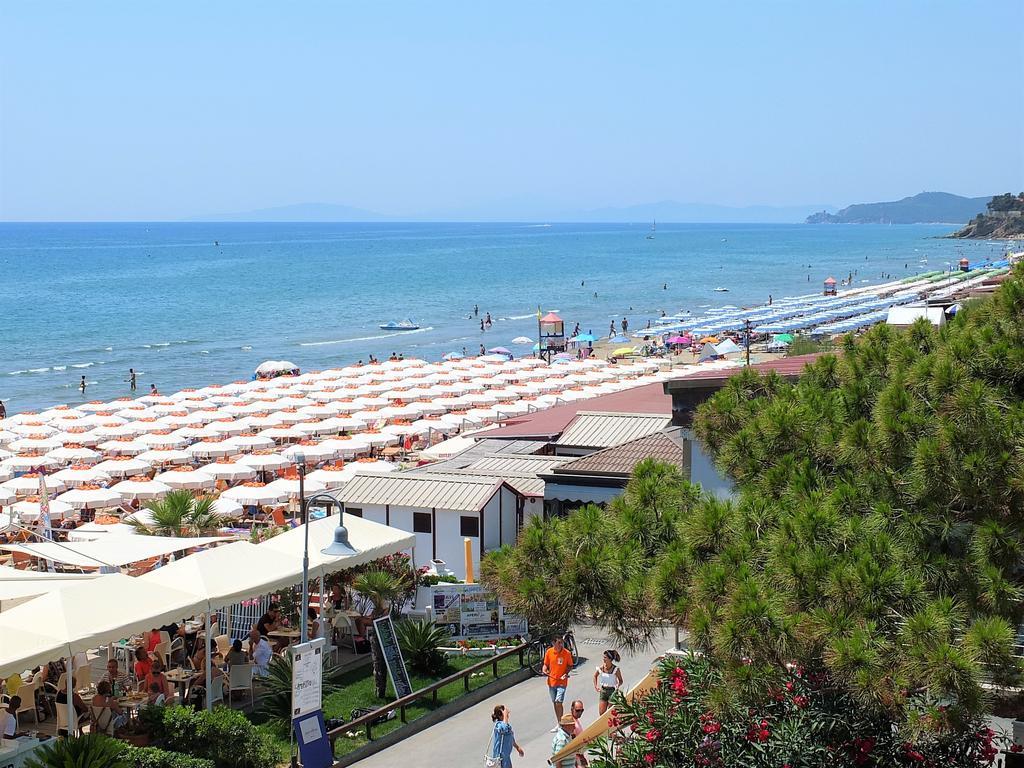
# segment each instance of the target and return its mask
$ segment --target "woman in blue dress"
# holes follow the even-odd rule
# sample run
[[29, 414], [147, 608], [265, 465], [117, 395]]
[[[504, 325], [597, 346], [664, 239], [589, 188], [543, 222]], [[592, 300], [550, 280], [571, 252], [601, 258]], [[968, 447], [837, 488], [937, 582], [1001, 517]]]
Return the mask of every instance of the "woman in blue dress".
[[524, 751], [515, 740], [514, 732], [510, 723], [510, 710], [503, 705], [498, 705], [493, 709], [492, 720], [494, 724], [490, 751], [489, 756], [499, 768], [512, 768], [511, 753], [514, 748], [520, 757], [524, 757]]

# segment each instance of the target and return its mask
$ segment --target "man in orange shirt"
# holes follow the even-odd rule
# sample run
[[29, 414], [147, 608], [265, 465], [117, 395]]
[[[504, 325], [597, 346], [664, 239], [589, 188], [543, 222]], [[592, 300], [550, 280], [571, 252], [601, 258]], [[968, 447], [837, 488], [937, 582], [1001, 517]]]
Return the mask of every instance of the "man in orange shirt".
[[551, 732], [557, 732], [563, 713], [564, 698], [567, 686], [569, 673], [573, 669], [574, 661], [571, 653], [564, 646], [564, 642], [562, 636], [556, 636], [553, 641], [552, 647], [548, 648], [543, 659], [542, 673], [547, 676], [548, 689], [555, 713], [556, 725]]

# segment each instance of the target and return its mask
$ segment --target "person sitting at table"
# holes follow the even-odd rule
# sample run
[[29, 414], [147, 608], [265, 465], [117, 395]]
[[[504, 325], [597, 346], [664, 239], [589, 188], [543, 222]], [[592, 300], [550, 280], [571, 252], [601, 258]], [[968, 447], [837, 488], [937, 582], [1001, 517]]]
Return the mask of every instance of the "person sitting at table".
[[148, 691], [151, 685], [155, 683], [160, 686], [166, 697], [172, 698], [174, 691], [163, 670], [163, 661], [158, 657], [153, 659], [150, 671], [144, 678], [140, 687], [140, 691], [144, 692]]
[[147, 696], [147, 706], [164, 706], [166, 701], [166, 696], [164, 691], [162, 691], [159, 682], [154, 682], [150, 684]]
[[373, 620], [354, 608], [352, 604], [352, 592], [346, 592], [344, 597], [343, 606], [341, 613], [348, 617], [352, 621], [355, 626], [357, 635], [366, 637], [366, 631], [368, 627], [372, 626]]
[[108, 659], [106, 666], [106, 672], [101, 679], [107, 681], [111, 686], [112, 695], [117, 696], [129, 690], [131, 687], [130, 676], [126, 673], [120, 673], [119, 666], [117, 659]]
[[241, 639], [235, 639], [232, 643], [231, 648], [228, 653], [225, 661], [229, 668], [237, 664], [245, 664], [250, 662], [250, 656], [243, 649]]
[[259, 643], [261, 637], [259, 632], [254, 626], [248, 634], [247, 653], [250, 659], [253, 658], [256, 649]]
[[137, 681], [143, 680], [148, 675], [152, 665], [152, 661], [148, 652], [144, 647], [140, 646], [135, 649], [135, 661], [133, 667], [134, 674]]
[[162, 640], [160, 633], [161, 630], [155, 628], [148, 632], [144, 638], [145, 644], [145, 650], [150, 653], [154, 651], [156, 647]]
[[273, 651], [267, 637], [261, 635], [252, 655], [252, 661], [255, 667], [255, 675], [262, 677], [267, 677], [269, 673], [269, 664], [273, 656]]
[[267, 636], [271, 632], [279, 628], [280, 624], [278, 609], [274, 606], [270, 606], [265, 614], [257, 621], [256, 628], [260, 635]]
[[316, 610], [312, 607], [308, 607], [309, 635], [309, 639], [328, 638], [327, 622], [319, 616]]
[[[76, 683], [74, 676], [72, 676], [71, 685], [73, 691], [72, 696], [72, 702], [78, 721], [78, 727], [89, 720], [89, 710], [81, 696], [75, 691]], [[63, 706], [66, 708], [68, 702], [66, 685], [59, 686], [55, 698], [55, 703], [57, 707]], [[66, 729], [58, 729], [58, 735], [68, 736]]]
[[123, 727], [127, 722], [128, 716], [121, 708], [116, 698], [112, 696], [110, 683], [102, 679], [97, 685], [97, 691], [92, 700], [90, 709], [93, 732], [101, 732], [113, 736], [115, 731]]
[[9, 698], [6, 709], [0, 709], [0, 738], [12, 739], [25, 734], [18, 732], [18, 718], [17, 713], [22, 704], [22, 700], [20, 696], [15, 695]]

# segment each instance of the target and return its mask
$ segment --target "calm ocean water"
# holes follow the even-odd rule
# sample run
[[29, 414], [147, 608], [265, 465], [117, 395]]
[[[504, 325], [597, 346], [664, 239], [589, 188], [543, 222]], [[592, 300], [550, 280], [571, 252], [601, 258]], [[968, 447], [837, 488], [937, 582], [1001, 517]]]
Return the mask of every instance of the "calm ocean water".
[[[82, 374], [89, 384], [85, 400], [124, 396], [128, 367], [138, 370], [140, 395], [154, 382], [163, 391], [247, 378], [263, 359], [289, 359], [305, 369], [335, 366], [397, 351], [436, 360], [446, 352], [502, 345], [528, 354], [529, 347], [511, 345], [514, 336], [536, 337], [535, 313], [538, 305], [599, 334], [607, 333], [610, 320], [628, 316], [631, 328], [639, 328], [661, 313], [724, 304], [742, 305], [819, 290], [824, 277], [857, 271], [856, 282], [881, 282], [883, 274], [902, 276], [943, 266], [963, 256], [976, 260], [1001, 255], [1001, 244], [933, 239], [951, 230], [949, 226], [660, 225], [653, 240], [646, 239], [649, 225], [132, 223], [128, 224], [0, 224], [0, 395], [10, 412], [84, 400], [76, 388]], [[424, 329], [395, 335], [378, 329], [379, 324], [409, 317]], [[475, 303], [495, 321], [485, 334], [471, 314]]]

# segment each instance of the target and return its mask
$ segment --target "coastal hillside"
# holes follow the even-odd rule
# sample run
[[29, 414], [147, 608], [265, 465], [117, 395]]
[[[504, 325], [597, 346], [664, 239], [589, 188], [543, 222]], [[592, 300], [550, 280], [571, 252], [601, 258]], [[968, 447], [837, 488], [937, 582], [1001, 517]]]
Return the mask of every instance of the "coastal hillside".
[[1024, 237], [1024, 193], [1015, 196], [1009, 192], [992, 198], [987, 204], [985, 213], [979, 213], [962, 229], [950, 235], [950, 237], [968, 239], [983, 239], [1020, 238]]
[[823, 211], [810, 215], [805, 222], [811, 224], [832, 223], [875, 224], [965, 223], [984, 210], [989, 197], [969, 198], [942, 192], [924, 192], [898, 201], [850, 205], [833, 214]]

